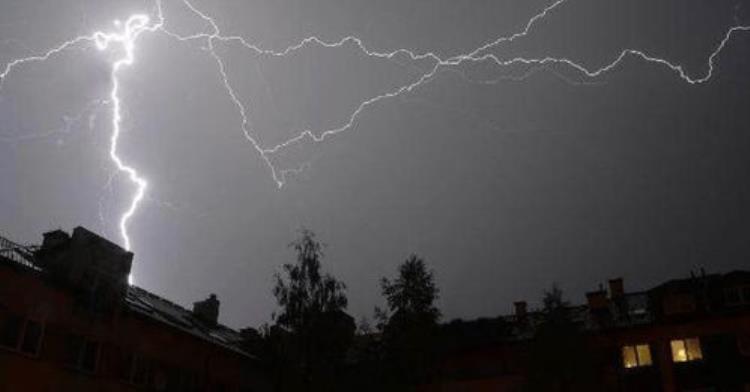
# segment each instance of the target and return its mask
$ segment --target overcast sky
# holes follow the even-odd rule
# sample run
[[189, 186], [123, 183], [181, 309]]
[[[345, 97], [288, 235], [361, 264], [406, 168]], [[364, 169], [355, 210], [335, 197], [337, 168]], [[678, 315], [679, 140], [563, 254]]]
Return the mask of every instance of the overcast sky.
[[[160, 31], [139, 36], [135, 64], [120, 73], [123, 116], [120, 156], [150, 182], [146, 198], [129, 224], [135, 258], [133, 277], [138, 285], [187, 306], [213, 292], [222, 300], [222, 321], [236, 327], [267, 322], [276, 305], [271, 294], [272, 274], [294, 258], [288, 246], [302, 226], [313, 230], [327, 246], [323, 267], [347, 283], [352, 315], [371, 315], [373, 306], [383, 304], [377, 284], [413, 251], [423, 256], [436, 272], [445, 319], [509, 314], [513, 300], [538, 301], [543, 289], [558, 281], [573, 302], [583, 302], [583, 293], [612, 277], [625, 277], [626, 289], [641, 289], [703, 266], [710, 272], [749, 267], [750, 248], [750, 31], [736, 31], [714, 59], [713, 78], [702, 84], [690, 84], [670, 67], [630, 55], [600, 77], [590, 78], [566, 64], [500, 67], [488, 61], [442, 67], [433, 77], [408, 92], [365, 106], [349, 129], [316, 144], [306, 139], [268, 157], [277, 170], [305, 167], [278, 189], [268, 165], [243, 135], [241, 114], [227, 91], [204, 39], [181, 42]], [[39, 242], [44, 231], [82, 225], [122, 245], [118, 222], [136, 187], [117, 171], [108, 154], [112, 124], [109, 71], [114, 54], [83, 43], [40, 62], [19, 65], [4, 79], [0, 93], [0, 234], [25, 242]], [[355, 35], [371, 50], [386, 52], [402, 49], [448, 58], [467, 53], [500, 37], [523, 31], [529, 20], [552, 3], [544, 0], [359, 0], [219, 1], [193, 0], [194, 7], [215, 20], [224, 35], [236, 35], [261, 48], [280, 51], [312, 35], [330, 43]], [[316, 134], [345, 125], [362, 102], [415, 82], [435, 65], [431, 59], [415, 60], [402, 53], [390, 59], [367, 56], [353, 41], [330, 49], [313, 43], [284, 56], [260, 55], [234, 42], [214, 46], [237, 98], [246, 107], [253, 135], [264, 149], [275, 146], [310, 128]], [[635, 49], [682, 67], [688, 79], [702, 79], [709, 71], [709, 58], [733, 26], [750, 25], [750, 3], [746, 0], [567, 0], [535, 23], [526, 36], [481, 52], [501, 58], [566, 58], [593, 71], [614, 61], [624, 49]], [[0, 70], [12, 60], [43, 52], [81, 34], [116, 30], [112, 21], [140, 12], [156, 16], [153, 1], [6, 0], [0, 3]], [[178, 0], [164, 0], [165, 28], [182, 35], [210, 32], [208, 24]]]

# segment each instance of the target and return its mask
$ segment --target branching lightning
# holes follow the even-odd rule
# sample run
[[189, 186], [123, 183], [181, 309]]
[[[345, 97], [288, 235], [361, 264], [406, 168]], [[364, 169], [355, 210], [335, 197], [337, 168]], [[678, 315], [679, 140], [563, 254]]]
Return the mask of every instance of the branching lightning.
[[[131, 250], [131, 242], [127, 229], [128, 221], [132, 218], [144, 196], [148, 184], [146, 180], [139, 175], [136, 169], [124, 163], [117, 153], [117, 149], [121, 130], [121, 101], [119, 95], [120, 83], [117, 76], [121, 68], [131, 65], [134, 61], [135, 42], [141, 33], [159, 28], [160, 24], [148, 28], [149, 17], [145, 15], [132, 15], [124, 24], [122, 33], [106, 34], [98, 31], [94, 35], [96, 45], [99, 50], [104, 50], [114, 43], [121, 45], [124, 55], [113, 63], [111, 70], [112, 88], [110, 94], [110, 99], [112, 103], [112, 130], [109, 154], [112, 161], [120, 172], [124, 172], [136, 186], [136, 191], [129, 206], [120, 218], [119, 227], [123, 240], [125, 249]], [[116, 22], [116, 26], [122, 23]]]
[[[268, 50], [249, 42], [243, 37], [223, 34], [218, 22], [192, 4], [190, 0], [179, 0], [188, 10], [208, 24], [210, 31], [186, 35], [177, 34], [167, 29], [160, 0], [155, 0], [156, 14], [153, 19], [147, 14], [134, 14], [124, 22], [115, 22], [118, 31], [111, 33], [99, 31], [67, 41], [41, 54], [17, 59], [6, 64], [0, 75], [0, 90], [14, 69], [29, 63], [47, 61], [62, 52], [87, 44], [93, 44], [102, 51], [114, 48], [120, 55], [111, 62], [111, 88], [108, 102], [111, 106], [112, 116], [109, 156], [119, 173], [126, 174], [129, 181], [135, 185], [135, 191], [127, 207], [120, 217], [118, 228], [125, 248], [130, 250], [132, 245], [128, 230], [128, 224], [144, 199], [148, 183], [134, 167], [124, 162], [118, 154], [118, 145], [122, 129], [122, 103], [120, 97], [121, 82], [118, 77], [122, 69], [133, 64], [135, 60], [136, 43], [141, 36], [148, 33], [160, 33], [182, 42], [195, 41], [205, 42], [205, 49], [215, 62], [220, 82], [241, 118], [240, 128], [248, 142], [265, 161], [276, 184], [281, 187], [286, 183], [286, 173], [303, 169], [278, 169], [272, 162], [272, 156], [293, 145], [307, 139], [320, 143], [333, 135], [352, 129], [363, 110], [381, 101], [407, 94], [433, 80], [441, 69], [452, 69], [465, 63], [490, 62], [499, 68], [517, 65], [536, 66], [540, 67], [557, 64], [569, 67], [589, 79], [597, 78], [616, 68], [629, 56], [667, 68], [686, 83], [693, 85], [705, 83], [711, 79], [714, 73], [716, 58], [735, 34], [750, 31], [750, 26], [738, 25], [730, 27], [707, 59], [708, 70], [701, 76], [690, 76], [681, 65], [637, 49], [625, 48], [609, 63], [597, 68], [588, 68], [576, 60], [563, 57], [551, 57], [529, 58], [524, 57], [502, 58], [488, 51], [523, 38], [531, 34], [535, 26], [565, 4], [569, 0], [556, 0], [529, 19], [522, 30], [511, 35], [500, 37], [460, 55], [444, 58], [432, 52], [418, 53], [403, 48], [386, 53], [370, 50], [360, 38], [348, 36], [334, 42], [328, 42], [314, 36], [309, 37], [280, 51]], [[431, 65], [412, 82], [361, 102], [344, 123], [333, 129], [317, 130], [307, 129], [296, 132], [296, 136], [276, 145], [264, 146], [253, 129], [249, 116], [250, 112], [239, 97], [231, 82], [223, 58], [215, 51], [217, 42], [228, 43], [238, 43], [245, 49], [264, 56], [284, 57], [308, 46], [316, 46], [324, 48], [339, 48], [352, 43], [367, 57], [392, 60], [397, 56], [406, 55], [412, 61], [428, 60]]]

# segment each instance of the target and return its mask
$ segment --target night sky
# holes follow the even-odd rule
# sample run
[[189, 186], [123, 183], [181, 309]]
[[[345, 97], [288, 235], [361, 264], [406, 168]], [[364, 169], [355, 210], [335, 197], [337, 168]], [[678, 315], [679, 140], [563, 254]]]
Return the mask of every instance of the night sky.
[[[590, 78], [567, 63], [498, 65], [491, 61], [469, 61], [441, 68], [412, 89], [361, 107], [350, 128], [317, 142], [307, 137], [266, 156], [277, 173], [301, 167], [279, 189], [270, 166], [243, 134], [241, 113], [225, 86], [207, 38], [176, 38], [211, 33], [212, 25], [187, 5], [215, 21], [224, 36], [244, 37], [245, 42], [275, 53], [317, 36], [322, 42], [342, 43], [328, 48], [313, 41], [282, 56], [262, 54], [235, 41], [216, 41], [213, 46], [236, 98], [246, 110], [247, 129], [264, 150], [280, 144], [309, 129], [315, 135], [346, 125], [362, 103], [418, 81], [436, 65], [434, 57], [414, 58], [401, 51], [389, 57], [369, 56], [350, 36], [359, 38], [370, 52], [405, 50], [444, 59], [460, 56], [502, 37], [523, 32], [530, 19], [554, 3], [540, 0], [163, 0], [164, 29], [140, 33], [134, 50], [135, 62], [118, 73], [123, 120], [118, 155], [150, 183], [145, 198], [127, 226], [135, 256], [133, 279], [137, 285], [185, 305], [216, 292], [222, 302], [221, 320], [235, 328], [269, 321], [276, 304], [271, 294], [273, 273], [295, 258], [288, 246], [302, 226], [314, 230], [327, 247], [323, 267], [348, 284], [349, 309], [358, 318], [382, 303], [377, 282], [414, 251], [424, 257], [435, 270], [445, 320], [510, 313], [515, 299], [536, 303], [543, 289], [557, 281], [574, 302], [609, 278], [625, 277], [626, 290], [642, 289], [704, 266], [708, 272], [750, 267], [750, 31], [736, 30], [713, 58], [713, 74], [704, 83], [690, 83], [710, 73], [710, 58], [732, 27], [750, 26], [750, 0], [565, 0], [537, 20], [524, 36], [480, 51], [501, 60], [562, 58], [593, 71], [612, 63], [628, 48], [681, 67], [684, 76], [667, 65], [628, 54], [609, 71]], [[102, 51], [86, 41], [51, 56], [15, 66], [3, 78], [0, 90], [0, 234], [25, 243], [40, 243], [42, 232], [81, 225], [124, 244], [117, 224], [137, 189], [109, 158], [112, 131], [111, 64], [121, 54], [116, 47]], [[15, 60], [44, 53], [64, 42], [97, 31], [116, 32], [113, 21], [138, 13], [158, 16], [155, 1], [4, 0], [0, 3], [0, 72]]]

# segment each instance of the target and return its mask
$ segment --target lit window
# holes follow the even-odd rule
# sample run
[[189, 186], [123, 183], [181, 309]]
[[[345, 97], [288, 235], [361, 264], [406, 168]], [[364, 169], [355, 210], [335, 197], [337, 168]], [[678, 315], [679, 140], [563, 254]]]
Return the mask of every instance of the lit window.
[[636, 352], [634, 346], [625, 346], [622, 348], [623, 366], [626, 368], [632, 368], [637, 366], [637, 357]]
[[686, 339], [673, 340], [670, 342], [673, 361], [676, 362], [688, 362], [702, 359], [702, 352], [699, 339], [697, 338], [690, 338]]
[[636, 349], [638, 356], [638, 361], [640, 366], [645, 366], [652, 365], [652, 361], [650, 349], [649, 345], [643, 344], [645, 345], [636, 345]]
[[630, 345], [622, 347], [622, 352], [623, 366], [626, 368], [632, 368], [652, 365], [652, 359], [649, 344], [640, 344], [638, 345]]

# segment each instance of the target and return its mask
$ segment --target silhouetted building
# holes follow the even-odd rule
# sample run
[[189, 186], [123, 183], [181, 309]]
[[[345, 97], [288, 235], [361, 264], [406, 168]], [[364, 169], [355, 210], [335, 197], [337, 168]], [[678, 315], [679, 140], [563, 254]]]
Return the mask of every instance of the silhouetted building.
[[145, 290], [128, 284], [133, 254], [83, 228], [77, 227], [71, 235], [62, 231], [46, 233], [41, 247], [21, 246], [0, 237], [0, 391], [248, 391], [267, 390], [258, 359], [243, 349], [241, 333], [218, 324], [219, 302], [215, 295], [195, 304], [192, 312]]
[[[629, 293], [625, 291], [622, 278], [611, 280], [607, 291], [602, 287], [586, 294], [586, 305], [568, 307], [569, 320], [581, 334], [581, 343], [570, 352], [570, 360], [575, 361], [583, 352], [590, 361], [597, 391], [750, 391], [750, 271], [735, 271], [724, 274], [697, 274], [685, 279], [670, 280], [649, 290]], [[440, 361], [438, 382], [420, 387], [420, 391], [524, 391], [529, 382], [529, 372], [534, 363], [532, 355], [539, 356], [536, 332], [546, 316], [540, 311], [530, 311], [524, 302], [516, 302], [514, 315], [471, 321], [455, 321], [443, 326], [443, 352]], [[578, 390], [560, 385], [555, 390]]]

